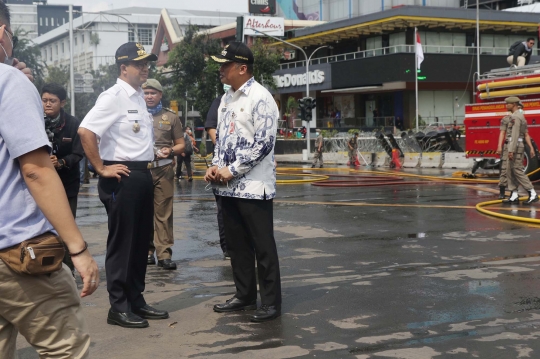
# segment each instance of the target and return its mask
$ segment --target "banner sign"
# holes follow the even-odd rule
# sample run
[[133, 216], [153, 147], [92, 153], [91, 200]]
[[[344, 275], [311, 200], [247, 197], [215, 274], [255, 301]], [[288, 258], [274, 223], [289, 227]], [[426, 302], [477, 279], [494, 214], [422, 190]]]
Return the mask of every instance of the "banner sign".
[[273, 15], [277, 14], [276, 13], [276, 0], [248, 0], [248, 12], [252, 14]]
[[[250, 16], [244, 16], [244, 35], [255, 36], [263, 36], [266, 34], [279, 37], [284, 35], [285, 26], [284, 25], [284, 18], [274, 17]], [[253, 29], [260, 31], [261, 32], [254, 31]]]

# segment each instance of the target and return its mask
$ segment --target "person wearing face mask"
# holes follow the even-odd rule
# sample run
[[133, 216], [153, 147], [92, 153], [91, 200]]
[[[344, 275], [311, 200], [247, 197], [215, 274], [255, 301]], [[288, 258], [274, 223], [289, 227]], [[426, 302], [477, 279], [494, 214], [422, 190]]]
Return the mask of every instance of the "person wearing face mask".
[[[79, 163], [83, 156], [83, 151], [81, 142], [77, 132], [80, 122], [74, 117], [66, 113], [63, 109], [66, 103], [67, 94], [65, 89], [57, 84], [51, 83], [45, 85], [42, 89], [41, 97], [43, 105], [45, 121], [45, 129], [49, 138], [53, 150], [50, 156], [52, 163], [59, 175], [67, 195], [69, 204], [74, 218], [76, 218], [77, 204], [77, 199], [79, 191]], [[74, 268], [71, 258], [66, 251], [64, 262], [73, 272]]]
[[320, 129], [316, 129], [316, 135], [315, 148], [314, 159], [311, 168], [315, 168], [319, 163], [321, 169], [322, 167], [323, 169], [323, 150], [324, 140]]
[[[155, 140], [154, 148], [156, 152], [154, 160], [157, 166], [151, 169], [154, 186], [154, 239], [150, 243], [147, 264], [152, 265], [157, 264], [153, 253], [156, 252], [159, 267], [169, 270], [177, 269], [176, 263], [172, 261], [172, 246], [174, 245], [173, 224], [174, 167], [173, 159], [175, 154], [184, 151], [184, 139], [181, 121], [174, 111], [163, 107], [161, 102], [163, 90], [162, 85], [156, 79], [149, 79], [142, 86], [148, 112], [152, 115]], [[161, 158], [157, 149], [164, 147], [170, 148], [169, 158]]]
[[[51, 146], [45, 130], [42, 103], [37, 89], [17, 67], [6, 64], [6, 57], [13, 57], [13, 46], [9, 11], [4, 2], [0, 1], [0, 186], [0, 272], [0, 358], [17, 358], [17, 338], [19, 331], [41, 358], [89, 358], [90, 337], [79, 298], [91, 295], [99, 286], [99, 274], [97, 265], [92, 257], [71, 213], [66, 194], [59, 176], [50, 159]], [[69, 252], [73, 254], [73, 262], [83, 281], [83, 291], [78, 295], [76, 282], [66, 266], [53, 266], [60, 253], [52, 257], [40, 257], [32, 248], [42, 238], [56, 239], [57, 248], [62, 248], [57, 236], [61, 237]], [[6, 255], [21, 257], [23, 252], [23, 259], [42, 258], [32, 264], [32, 269], [22, 267], [13, 260], [6, 259]], [[53, 258], [51, 271], [39, 271], [46, 265], [45, 260]], [[31, 248], [28, 243], [32, 239], [34, 243]]]
[[192, 179], [193, 173], [191, 166], [191, 155], [195, 152], [200, 152], [196, 146], [196, 142], [193, 136], [192, 132], [191, 127], [187, 126], [184, 135], [185, 151], [177, 156], [177, 162], [178, 162], [176, 171], [176, 175], [178, 179], [182, 179], [182, 173], [181, 169], [182, 167], [182, 163], [185, 163], [186, 171], [188, 177], [188, 181], [192, 183], [193, 177]]

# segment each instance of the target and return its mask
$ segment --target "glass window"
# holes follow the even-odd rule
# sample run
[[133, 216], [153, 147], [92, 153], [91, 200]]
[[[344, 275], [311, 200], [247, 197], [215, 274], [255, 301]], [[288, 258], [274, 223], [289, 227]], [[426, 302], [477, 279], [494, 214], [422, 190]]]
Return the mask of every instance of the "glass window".
[[152, 38], [153, 40], [152, 31], [152, 25], [138, 25], [137, 30], [138, 38], [138, 42], [143, 45], [152, 45]]
[[135, 42], [135, 38], [134, 29], [132, 26], [129, 26], [128, 31], [128, 42]]
[[65, 51], [65, 44], [66, 43], [62, 42], [61, 47], [62, 55]]
[[45, 26], [48, 26], [48, 19], [49, 18], [45, 17]]
[[51, 26], [54, 26], [54, 18], [51, 17]]
[[39, 25], [42, 26], [43, 26], [43, 19], [41, 16], [39, 19]]
[[82, 41], [81, 41], [84, 45], [85, 39], [85, 37], [83, 33], [81, 36]]
[[55, 54], [58, 55], [58, 49], [59, 51], [58, 47], [58, 44], [56, 44], [55, 47]]
[[77, 36], [74, 36], [74, 44], [76, 47], [77, 43]]

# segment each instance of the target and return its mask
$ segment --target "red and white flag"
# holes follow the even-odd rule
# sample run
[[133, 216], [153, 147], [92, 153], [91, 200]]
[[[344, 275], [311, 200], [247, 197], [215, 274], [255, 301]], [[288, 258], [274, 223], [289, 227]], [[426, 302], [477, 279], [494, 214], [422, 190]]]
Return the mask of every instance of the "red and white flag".
[[424, 59], [424, 56], [422, 47], [419, 33], [417, 31], [416, 34], [416, 43], [415, 52], [418, 59], [417, 60], [418, 69], [420, 69], [420, 66]]

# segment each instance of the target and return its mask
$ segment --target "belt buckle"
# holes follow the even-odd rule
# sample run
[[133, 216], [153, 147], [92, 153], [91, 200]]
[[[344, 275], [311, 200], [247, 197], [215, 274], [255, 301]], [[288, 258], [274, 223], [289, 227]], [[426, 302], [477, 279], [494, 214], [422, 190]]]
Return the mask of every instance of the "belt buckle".
[[148, 163], [147, 168], [147, 169], [151, 169], [154, 168], [154, 161], [152, 161]]

